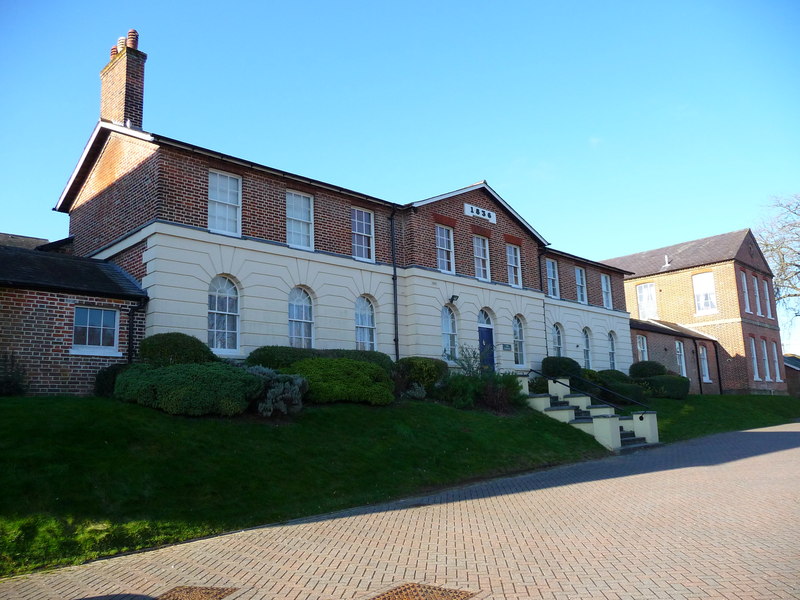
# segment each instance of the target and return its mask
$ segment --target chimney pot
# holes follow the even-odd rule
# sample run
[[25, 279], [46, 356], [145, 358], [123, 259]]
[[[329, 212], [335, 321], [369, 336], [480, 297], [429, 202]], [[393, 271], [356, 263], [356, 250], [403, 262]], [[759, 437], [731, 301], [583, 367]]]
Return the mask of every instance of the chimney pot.
[[112, 46], [110, 52], [110, 59], [113, 59], [118, 53], [117, 46], [115, 45], [116, 46]]
[[138, 49], [138, 41], [139, 33], [134, 29], [129, 29], [127, 36], [127, 47], [133, 49]]
[[124, 37], [119, 37], [117, 43], [117, 50], [120, 54], [126, 46], [126, 38]]

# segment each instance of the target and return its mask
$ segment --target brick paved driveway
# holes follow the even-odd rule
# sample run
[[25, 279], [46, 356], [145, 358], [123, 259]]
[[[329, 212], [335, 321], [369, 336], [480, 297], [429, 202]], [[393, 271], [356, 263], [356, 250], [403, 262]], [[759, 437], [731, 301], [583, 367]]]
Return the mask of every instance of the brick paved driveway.
[[642, 452], [501, 479], [422, 497], [232, 534], [158, 550], [0, 582], [0, 597], [24, 600], [70, 599], [149, 600], [177, 586], [214, 586], [238, 589], [226, 599], [343, 599], [366, 600], [408, 581], [475, 592], [474, 600], [545, 598], [667, 598], [800, 598], [800, 423], [770, 428], [718, 435]]

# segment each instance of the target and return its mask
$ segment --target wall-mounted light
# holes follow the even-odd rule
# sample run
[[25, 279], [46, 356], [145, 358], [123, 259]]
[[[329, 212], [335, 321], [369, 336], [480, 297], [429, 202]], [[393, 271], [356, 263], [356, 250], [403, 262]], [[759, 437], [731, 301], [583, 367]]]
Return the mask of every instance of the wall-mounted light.
[[454, 294], [450, 297], [449, 301], [452, 305], [453, 304], [459, 299], [459, 296], [455, 294]]

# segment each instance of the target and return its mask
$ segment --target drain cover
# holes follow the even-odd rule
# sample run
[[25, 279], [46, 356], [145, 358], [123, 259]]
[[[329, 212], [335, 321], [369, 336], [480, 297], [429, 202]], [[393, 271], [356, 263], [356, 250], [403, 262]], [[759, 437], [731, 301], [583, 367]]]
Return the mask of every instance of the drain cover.
[[189, 586], [178, 586], [157, 597], [156, 600], [221, 600], [236, 591], [236, 588], [201, 587]]
[[373, 598], [370, 600], [466, 600], [473, 597], [476, 593], [450, 589], [415, 583], [408, 583], [388, 591]]

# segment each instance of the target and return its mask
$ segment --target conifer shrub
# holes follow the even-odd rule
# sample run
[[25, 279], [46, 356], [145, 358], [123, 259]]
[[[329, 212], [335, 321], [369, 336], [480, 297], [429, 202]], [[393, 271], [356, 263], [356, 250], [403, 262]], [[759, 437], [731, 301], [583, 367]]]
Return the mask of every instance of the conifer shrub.
[[374, 405], [385, 405], [393, 402], [392, 382], [385, 370], [377, 364], [345, 358], [308, 358], [295, 363], [289, 368], [295, 373], [307, 379], [309, 384], [308, 401], [314, 403], [328, 403], [343, 402], [364, 403]]
[[299, 375], [282, 374], [266, 367], [255, 365], [246, 368], [247, 372], [261, 378], [264, 384], [262, 395], [257, 399], [257, 411], [261, 416], [268, 417], [278, 414], [286, 415], [301, 412], [303, 405], [303, 399], [309, 388], [308, 381]]
[[142, 360], [156, 367], [161, 367], [179, 364], [200, 363], [213, 362], [219, 360], [206, 344], [193, 336], [178, 332], [169, 332], [148, 336], [141, 341], [139, 349], [139, 355]]
[[[445, 380], [449, 372], [449, 368], [446, 362], [439, 359], [416, 356], [400, 358], [394, 365], [394, 376], [397, 392], [403, 394], [414, 388], [414, 395], [416, 399], [423, 399], [433, 391], [435, 386]], [[423, 392], [420, 397], [420, 387]]]
[[545, 377], [556, 378], [564, 378], [580, 376], [582, 367], [577, 361], [567, 357], [547, 357], [542, 360], [541, 371]]

